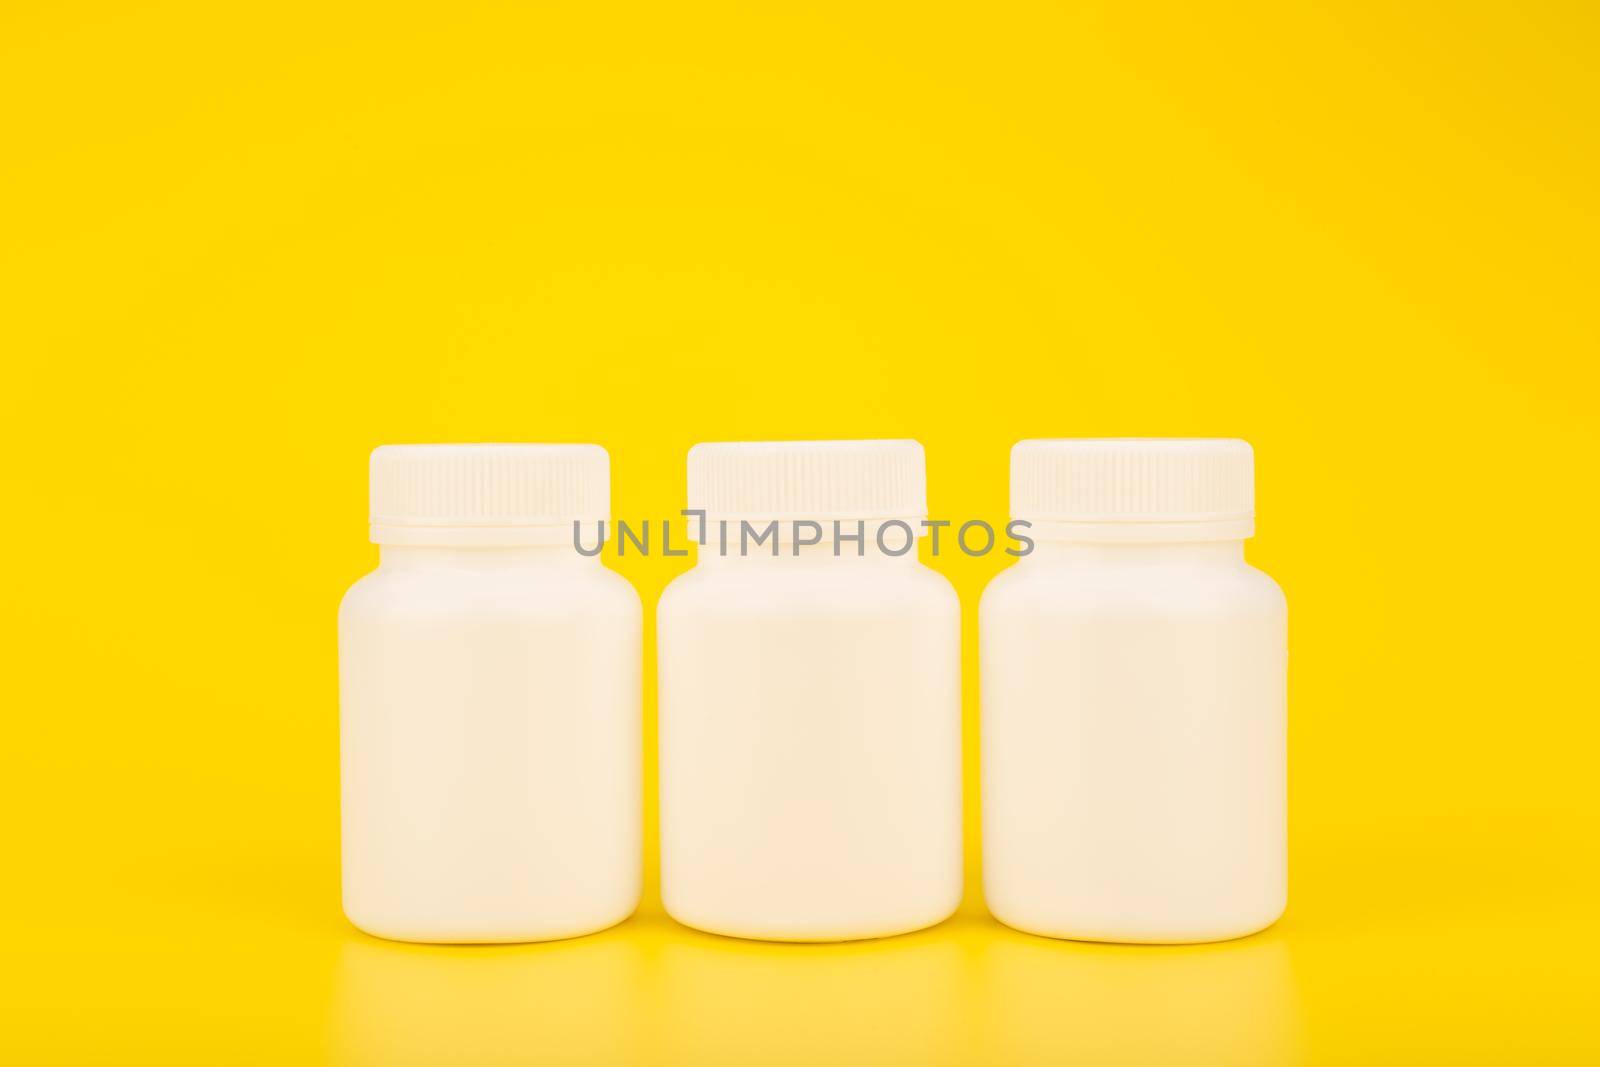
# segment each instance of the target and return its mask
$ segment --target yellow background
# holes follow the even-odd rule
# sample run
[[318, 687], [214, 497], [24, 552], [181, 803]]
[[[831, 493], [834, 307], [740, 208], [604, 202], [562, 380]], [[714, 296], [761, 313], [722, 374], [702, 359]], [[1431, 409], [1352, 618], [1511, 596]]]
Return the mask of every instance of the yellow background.
[[[12, 3], [0, 13], [0, 291], [6, 548], [2, 1057], [19, 1062], [1220, 1062], [1594, 1062], [1600, 960], [1596, 691], [1598, 15], [1592, 3], [578, 4]], [[975, 604], [1003, 558], [940, 557], [965, 604], [970, 892], [960, 916], [929, 933], [849, 947], [752, 945], [678, 929], [661, 915], [652, 880], [640, 915], [602, 936], [546, 946], [460, 949], [387, 945], [349, 928], [338, 908], [335, 604], [377, 557], [365, 534], [366, 454], [383, 441], [592, 440], [611, 450], [617, 515], [658, 518], [682, 506], [685, 450], [696, 440], [909, 435], [926, 444], [935, 513], [1004, 520], [1008, 446], [1023, 436], [1243, 435], [1258, 449], [1260, 526], [1251, 554], [1291, 600], [1292, 896], [1287, 918], [1266, 934], [1223, 946], [1163, 949], [1057, 943], [1004, 930], [985, 917], [977, 883]], [[684, 560], [622, 561], [648, 607]]]

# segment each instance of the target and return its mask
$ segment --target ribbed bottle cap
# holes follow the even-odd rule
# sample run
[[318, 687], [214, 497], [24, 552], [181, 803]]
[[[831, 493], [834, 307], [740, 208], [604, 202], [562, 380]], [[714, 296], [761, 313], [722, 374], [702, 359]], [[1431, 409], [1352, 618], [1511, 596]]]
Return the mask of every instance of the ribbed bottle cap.
[[913, 440], [817, 441], [701, 443], [691, 448], [688, 461], [688, 508], [705, 511], [709, 522], [725, 519], [775, 520], [900, 519], [914, 524], [926, 516], [926, 492], [923, 446]]
[[1020, 441], [1011, 453], [1011, 497], [1013, 518], [1028, 520], [1044, 535], [1076, 540], [1163, 540], [1243, 538], [1253, 534], [1254, 504], [1253, 451], [1247, 442], [1236, 439], [1049, 439]]
[[390, 445], [378, 447], [371, 455], [370, 493], [372, 540], [381, 543], [442, 544], [519, 544], [570, 537], [572, 522], [593, 523], [605, 518], [609, 511], [609, 456], [601, 446], [584, 444], [454, 444], [450, 445]]

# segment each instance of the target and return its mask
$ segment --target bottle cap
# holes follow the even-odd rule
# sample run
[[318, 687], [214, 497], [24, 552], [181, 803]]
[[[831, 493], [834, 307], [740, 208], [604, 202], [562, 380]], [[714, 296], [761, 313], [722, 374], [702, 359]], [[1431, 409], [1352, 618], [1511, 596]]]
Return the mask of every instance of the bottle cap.
[[1242, 539], [1254, 534], [1253, 450], [1247, 442], [1236, 439], [1127, 438], [1123, 439], [1039, 439], [1017, 442], [1011, 453], [1012, 517], [1030, 522], [1037, 535], [1047, 539], [1089, 541], [1165, 541]]
[[572, 538], [572, 523], [594, 524], [609, 513], [609, 456], [601, 446], [586, 444], [443, 444], [439, 445], [386, 445], [373, 450], [370, 466], [370, 504], [371, 540], [381, 544], [461, 544], [512, 545], [560, 541]]
[[923, 447], [915, 440], [838, 440], [814, 441], [701, 443], [691, 448], [688, 461], [688, 501], [690, 510], [704, 510], [708, 523], [723, 520], [903, 520], [920, 533], [919, 523], [926, 515], [926, 479]]

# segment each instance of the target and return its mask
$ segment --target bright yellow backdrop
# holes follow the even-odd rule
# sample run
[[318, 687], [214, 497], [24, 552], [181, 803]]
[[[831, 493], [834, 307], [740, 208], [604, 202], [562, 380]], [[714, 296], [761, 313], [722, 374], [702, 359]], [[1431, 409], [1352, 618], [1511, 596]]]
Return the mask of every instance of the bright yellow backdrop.
[[[3, 1055], [17, 1062], [1220, 1062], [1593, 1062], [1600, 961], [1595, 666], [1600, 14], [1588, 3], [577, 4], [13, 3], [0, 11], [0, 354], [4, 355], [6, 603]], [[466, 949], [398, 947], [356, 933], [338, 913], [335, 604], [377, 557], [365, 534], [366, 455], [383, 441], [592, 440], [611, 450], [618, 516], [660, 517], [681, 507], [685, 451], [696, 440], [909, 435], [925, 443], [937, 514], [1005, 518], [1007, 447], [1028, 435], [1243, 435], [1258, 449], [1260, 530], [1250, 556], [1286, 587], [1292, 618], [1292, 900], [1277, 928], [1233, 945], [1178, 949], [1074, 945], [1015, 934], [983, 917], [972, 821], [969, 896], [960, 917], [926, 934], [850, 947], [760, 946], [691, 933], [662, 918], [652, 882], [640, 916], [603, 936], [547, 946]], [[968, 740], [976, 741], [976, 599], [1002, 559], [938, 559], [965, 602]], [[683, 561], [654, 559], [619, 566], [652, 604]]]

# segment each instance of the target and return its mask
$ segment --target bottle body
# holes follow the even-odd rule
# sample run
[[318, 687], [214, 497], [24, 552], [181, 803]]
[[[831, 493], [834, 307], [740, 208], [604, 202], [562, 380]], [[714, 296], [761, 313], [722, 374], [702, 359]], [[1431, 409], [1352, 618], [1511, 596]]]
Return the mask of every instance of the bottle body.
[[826, 543], [777, 558], [706, 558], [666, 589], [659, 607], [662, 894], [668, 914], [689, 926], [727, 935], [773, 940], [826, 941], [886, 936], [932, 925], [952, 914], [962, 894], [959, 605], [950, 583], [911, 557], [835, 555]]
[[985, 592], [980, 611], [985, 892], [989, 908], [1002, 922], [1029, 932], [1074, 939], [1164, 943], [1221, 940], [1261, 930], [1280, 916], [1286, 902], [1286, 607], [1276, 583], [1243, 561], [1242, 539], [1202, 543], [1050, 544], [997, 577]]
[[638, 903], [641, 864], [640, 601], [626, 580], [566, 547], [425, 547], [384, 545], [382, 565], [347, 592], [339, 616], [344, 908], [354, 925], [388, 939], [433, 942], [516, 942], [570, 937], [607, 927], [629, 916]]

